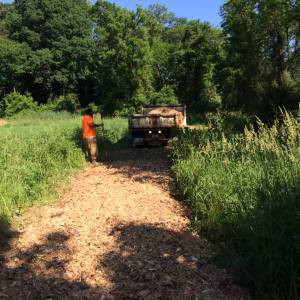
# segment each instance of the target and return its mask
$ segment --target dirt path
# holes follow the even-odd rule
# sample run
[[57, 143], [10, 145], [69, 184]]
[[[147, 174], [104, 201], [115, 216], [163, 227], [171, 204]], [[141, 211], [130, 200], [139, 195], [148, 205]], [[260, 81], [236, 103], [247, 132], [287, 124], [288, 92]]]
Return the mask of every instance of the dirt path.
[[170, 187], [172, 181], [169, 171], [165, 152], [161, 149], [140, 149], [118, 152], [110, 162], [102, 166], [85, 170], [75, 177], [68, 188], [63, 194], [59, 203], [51, 206], [34, 208], [29, 211], [22, 218], [28, 225], [11, 240], [10, 247], [5, 253], [0, 273], [0, 298], [23, 299], [185, 299], [248, 299], [240, 288], [234, 285], [231, 278], [224, 270], [220, 270], [211, 263], [212, 249], [206, 240], [188, 230], [189, 222], [185, 209], [171, 196]]

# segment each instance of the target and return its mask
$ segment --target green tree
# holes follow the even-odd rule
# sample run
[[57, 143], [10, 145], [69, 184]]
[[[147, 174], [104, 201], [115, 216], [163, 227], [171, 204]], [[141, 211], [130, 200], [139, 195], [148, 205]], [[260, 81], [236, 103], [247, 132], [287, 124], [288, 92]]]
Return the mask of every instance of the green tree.
[[169, 11], [168, 8], [162, 5], [158, 4], [153, 4], [149, 6], [147, 10], [159, 23], [166, 27], [171, 27], [175, 25], [178, 19], [175, 15], [175, 14]]
[[226, 39], [227, 61], [226, 75], [229, 79], [229, 83], [224, 80], [224, 86], [226, 103], [230, 106], [232, 104], [255, 112], [261, 111], [264, 115], [279, 106], [292, 107], [297, 101], [291, 95], [292, 88], [296, 79], [295, 64], [298, 54], [297, 46], [298, 42], [297, 26], [299, 18], [297, 8], [298, 6], [297, 1], [281, 0], [261, 1], [249, 0], [230, 0], [222, 7], [223, 25], [224, 32]]
[[0, 3], [0, 37], [4, 37], [8, 34], [6, 22], [6, 17], [8, 13], [13, 7], [13, 5], [8, 3]]
[[11, 91], [16, 88], [22, 90], [26, 89], [26, 74], [29, 70], [28, 62], [31, 52], [29, 47], [25, 44], [21, 44], [10, 40], [6, 38], [0, 38], [0, 101], [5, 94]]
[[[5, 12], [0, 15], [8, 36], [7, 42], [12, 44], [11, 49], [2, 51], [3, 63], [2, 87], [0, 92], [4, 95], [15, 87], [22, 92], [28, 92], [41, 103], [74, 93], [78, 94], [81, 104], [87, 105], [93, 101], [108, 114], [137, 110], [146, 103], [173, 102], [179, 99], [188, 103], [195, 110], [213, 108], [212, 102], [220, 102], [219, 63], [221, 55], [222, 39], [220, 32], [209, 25], [194, 21], [189, 22], [185, 19], [179, 19], [165, 7], [160, 5], [152, 5], [147, 9], [139, 7], [134, 11], [130, 11], [113, 4], [109, 1], [99, 0], [94, 5], [84, 0], [75, 1], [45, 0], [16, 0], [13, 5], [5, 6]], [[15, 66], [12, 58], [13, 54], [17, 57]], [[16, 66], [21, 70], [13, 70]]]
[[149, 28], [145, 25], [147, 22], [147, 16], [141, 8], [138, 8], [136, 12], [131, 12], [106, 1], [97, 1], [94, 8], [95, 24], [96, 59], [95, 66], [96, 72], [94, 76], [98, 78], [97, 87], [99, 97], [98, 102], [104, 106], [104, 110], [111, 114], [117, 110], [123, 110], [130, 107], [137, 109], [143, 104], [147, 102], [152, 91], [152, 53], [150, 45], [150, 41]]
[[[223, 58], [223, 39], [220, 31], [213, 28], [208, 24], [197, 21], [191, 21], [182, 25], [174, 26], [168, 33], [168, 38], [171, 42], [171, 46], [169, 50], [169, 60], [168, 69], [171, 70], [171, 78], [170, 83], [177, 86], [176, 92], [179, 97], [191, 107], [193, 111], [202, 111], [206, 109], [214, 109], [220, 106], [221, 99], [219, 93], [218, 75], [220, 66]], [[217, 105], [212, 105], [214, 103]]]
[[48, 98], [58, 96], [65, 93], [77, 91], [80, 84], [89, 79], [91, 64], [90, 60], [93, 51], [92, 28], [92, 22], [90, 16], [91, 5], [85, 0], [79, 0], [75, 2], [71, 0], [59, 1], [61, 0], [16, 0], [14, 4], [14, 10], [10, 11], [6, 19], [10, 39], [14, 40], [21, 43], [25, 43], [34, 51], [30, 61], [32, 71], [30, 75], [32, 82], [30, 89], [34, 97], [40, 101], [47, 101]]

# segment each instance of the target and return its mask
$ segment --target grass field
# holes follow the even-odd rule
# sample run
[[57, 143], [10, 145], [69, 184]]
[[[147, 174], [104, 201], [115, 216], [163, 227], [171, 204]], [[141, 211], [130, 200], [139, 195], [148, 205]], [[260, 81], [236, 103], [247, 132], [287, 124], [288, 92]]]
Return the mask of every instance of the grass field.
[[181, 135], [174, 151], [174, 169], [177, 179], [177, 185], [186, 203], [192, 208], [196, 228], [212, 239], [226, 244], [226, 249], [231, 249], [230, 255], [222, 259], [230, 266], [235, 266], [240, 273], [240, 278], [252, 288], [255, 298], [274, 299], [298, 299], [300, 295], [300, 188], [300, 142], [299, 121], [286, 113], [282, 122], [269, 129], [261, 124], [258, 130], [250, 129], [241, 134], [224, 134], [221, 128], [208, 132], [193, 130]]
[[[81, 148], [81, 116], [64, 113], [42, 112], [44, 113], [32, 113], [9, 120], [8, 124], [0, 128], [0, 166], [1, 170], [0, 177], [0, 214], [2, 221], [9, 219], [14, 215], [21, 213], [23, 209], [28, 207], [38, 202], [45, 202], [57, 197], [55, 190], [57, 187], [67, 181], [70, 175], [75, 171], [88, 166]], [[103, 156], [104, 148], [111, 149], [126, 143], [127, 129], [127, 121], [123, 119], [109, 119], [105, 121], [105, 137], [99, 129], [100, 156]]]

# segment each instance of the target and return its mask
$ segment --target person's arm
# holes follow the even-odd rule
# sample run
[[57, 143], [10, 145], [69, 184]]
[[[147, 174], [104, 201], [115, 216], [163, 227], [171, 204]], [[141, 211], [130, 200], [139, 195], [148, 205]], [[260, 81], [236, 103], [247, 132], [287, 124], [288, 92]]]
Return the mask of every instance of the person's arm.
[[[100, 120], [102, 120], [102, 117], [100, 113], [99, 112], [95, 114], [95, 117]], [[93, 125], [96, 127], [94, 128], [103, 127], [103, 122], [101, 124], [97, 124]]]
[[101, 127], [104, 125], [102, 124], [96, 124], [93, 122], [89, 122], [88, 125], [90, 128], [96, 128]]

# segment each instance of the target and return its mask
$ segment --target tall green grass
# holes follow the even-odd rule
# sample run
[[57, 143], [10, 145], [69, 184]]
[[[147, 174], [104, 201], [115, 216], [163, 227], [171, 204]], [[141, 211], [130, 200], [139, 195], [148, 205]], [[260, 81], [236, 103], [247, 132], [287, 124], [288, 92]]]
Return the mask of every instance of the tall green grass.
[[224, 242], [228, 248], [234, 249], [234, 255], [229, 258], [228, 264], [237, 267], [240, 272], [240, 279], [244, 280], [253, 290], [255, 298], [274, 299], [299, 299], [300, 285], [300, 142], [299, 121], [286, 113], [280, 124], [276, 123], [271, 129], [260, 123], [258, 130], [248, 129], [242, 135], [225, 135], [220, 129], [211, 132], [189, 131], [181, 135], [174, 149], [174, 169], [177, 179], [178, 186], [185, 200], [193, 211], [197, 228], [215, 241]]
[[[47, 200], [56, 196], [55, 189], [58, 185], [66, 181], [72, 173], [79, 169], [86, 167], [87, 163], [81, 148], [82, 143], [81, 134], [81, 116], [61, 112], [61, 113], [46, 112], [38, 113], [29, 112], [9, 120], [9, 124], [0, 128], [0, 218], [5, 219], [9, 218], [37, 202]], [[113, 119], [109, 120], [105, 120], [105, 138], [99, 129], [100, 152], [105, 151], [100, 140], [107, 141], [105, 147], [111, 147], [117, 143], [126, 136], [127, 125], [126, 120], [118, 119]]]

